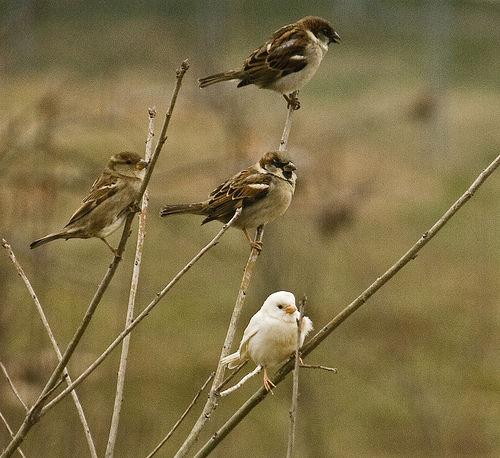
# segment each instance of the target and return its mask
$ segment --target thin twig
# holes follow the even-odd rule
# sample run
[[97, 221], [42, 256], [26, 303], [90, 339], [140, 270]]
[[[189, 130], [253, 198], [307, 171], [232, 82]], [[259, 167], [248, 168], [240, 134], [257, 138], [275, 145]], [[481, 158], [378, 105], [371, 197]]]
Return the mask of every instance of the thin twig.
[[318, 369], [336, 373], [338, 372], [337, 368], [327, 367], [329, 366], [317, 365], [313, 365], [301, 363], [300, 366], [301, 368], [310, 369]]
[[188, 414], [192, 408], [193, 408], [201, 394], [215, 375], [215, 372], [212, 372], [193, 399], [181, 416], [174, 425], [165, 437], [157, 446], [146, 458], [150, 458], [156, 454], [160, 449], [169, 439], [180, 425], [184, 419]]
[[[217, 389], [221, 384], [224, 378], [224, 372], [225, 368], [221, 363], [222, 359], [230, 353], [239, 317], [241, 313], [253, 270], [259, 253], [256, 249], [252, 249], [244, 271], [242, 280], [233, 312], [217, 366], [216, 374], [214, 378], [208, 399], [203, 410], [188, 436], [177, 452], [175, 458], [184, 457], [193, 446], [198, 439], [200, 433], [210, 418], [217, 405], [218, 396]], [[279, 151], [286, 151], [292, 121], [293, 107], [289, 107], [285, 124], [279, 147]], [[264, 226], [260, 226], [257, 230], [255, 241], [262, 242]]]
[[[11, 437], [14, 437], [14, 433], [12, 429], [10, 427], [5, 417], [0, 410], [0, 418], [3, 422]], [[24, 458], [27, 458], [21, 449], [22, 448], [19, 448], [17, 449], [20, 455]]]
[[248, 362], [248, 360], [247, 360], [242, 363], [233, 371], [232, 371], [230, 375], [225, 378], [221, 384], [217, 387], [216, 391], [220, 393], [223, 387], [227, 385], [231, 379], [232, 380], [235, 377]]
[[[92, 318], [95, 311], [110, 283], [114, 275], [124, 250], [127, 241], [130, 234], [130, 228], [134, 217], [134, 213], [130, 212], [127, 216], [120, 241], [114, 258], [96, 292], [79, 327], [75, 333], [60, 361], [52, 373], [49, 379], [34, 405], [30, 409], [17, 433], [13, 439], [2, 453], [1, 458], [10, 457], [22, 441], [33, 425], [39, 421], [44, 404], [47, 402], [47, 397], [58, 380], [86, 330]], [[163, 145], [166, 140], [166, 133], [172, 114], [183, 77], [189, 66], [186, 59], [176, 73], [177, 80], [171, 101], [161, 133], [152, 158], [146, 170], [145, 176], [140, 188], [136, 202], [138, 204], [141, 200], [151, 177], [152, 172]]]
[[[279, 151], [286, 151], [292, 124], [292, 115], [296, 109], [292, 106], [291, 105], [288, 109], [287, 115], [283, 132], [280, 142], [279, 149]], [[294, 97], [298, 98], [299, 91], [297, 90], [291, 95]]]
[[[138, 233], [137, 240], [135, 257], [125, 324], [125, 328], [132, 322], [134, 314], [136, 296], [140, 273], [146, 228], [146, 221], [149, 198], [149, 192], [146, 188], [141, 204], [141, 211], [139, 215]], [[105, 457], [110, 458], [114, 456], [114, 451], [117, 438], [125, 380], [130, 341], [130, 335], [127, 335], [123, 341], [117, 380], [117, 384], [112, 417]], [[154, 119], [156, 115], [156, 111], [150, 108], [148, 111], [149, 115], [148, 133], [146, 143], [145, 160], [150, 162], [152, 153], [152, 142], [154, 135]]]
[[[16, 257], [11, 247], [4, 238], [2, 240], [2, 246], [7, 250], [9, 257], [14, 265], [19, 275], [25, 284], [29, 293], [32, 298], [43, 325], [46, 331], [55, 353], [59, 361], [63, 358], [59, 347], [45, 314], [38, 297], [22, 267]], [[76, 408], [89, 448], [90, 454], [93, 458], [97, 458], [97, 454], [95, 446], [86, 417], [83, 408], [76, 392], [72, 392], [72, 398]], [[66, 367], [63, 371], [62, 375], [68, 385], [71, 383], [71, 378]], [[27, 406], [23, 403], [26, 412], [28, 412]], [[58, 386], [57, 383], [54, 387]]]
[[65, 398], [70, 391], [75, 389], [78, 385], [90, 375], [122, 341], [153, 309], [167, 293], [198, 260], [211, 248], [217, 244], [219, 240], [229, 227], [234, 223], [241, 213], [241, 209], [237, 209], [234, 215], [229, 222], [224, 225], [216, 236], [187, 264], [176, 275], [156, 296], [154, 300], [133, 320], [127, 328], [123, 330], [99, 357], [69, 386], [62, 391], [41, 410], [40, 415], [44, 415], [49, 410]]
[[290, 425], [288, 439], [287, 458], [291, 458], [293, 456], [293, 452], [295, 441], [295, 437], [299, 391], [299, 382], [300, 352], [301, 333], [305, 307], [305, 305], [308, 297], [304, 296], [299, 303], [299, 317], [297, 320], [297, 334], [295, 356], [293, 378], [292, 405], [291, 403], [290, 418]]
[[256, 375], [261, 372], [263, 366], [259, 365], [254, 369], [254, 370], [242, 378], [238, 383], [227, 389], [223, 391], [218, 393], [218, 396], [223, 397], [235, 391], [245, 384], [248, 380]]
[[[456, 213], [475, 193], [500, 164], [500, 154], [476, 179], [467, 190], [443, 215], [402, 257], [350, 304], [336, 316], [313, 337], [302, 349], [301, 354], [305, 356], [315, 349], [323, 340], [386, 283], [392, 278], [407, 264], [416, 257], [417, 253], [429, 242]], [[266, 390], [262, 387], [249, 398], [204, 445], [195, 456], [195, 458], [205, 457], [238, 425], [247, 414], [265, 398], [267, 394]], [[280, 383], [293, 368], [294, 362], [290, 360], [281, 367], [272, 380], [274, 384]]]
[[[0, 362], [0, 366], [5, 376], [5, 377], [9, 384], [14, 394], [20, 402], [27, 413], [28, 409], [28, 408], [19, 393], [12, 381], [6, 369], [6, 368], [2, 362]], [[5, 238], [1, 241], [5, 244]]]

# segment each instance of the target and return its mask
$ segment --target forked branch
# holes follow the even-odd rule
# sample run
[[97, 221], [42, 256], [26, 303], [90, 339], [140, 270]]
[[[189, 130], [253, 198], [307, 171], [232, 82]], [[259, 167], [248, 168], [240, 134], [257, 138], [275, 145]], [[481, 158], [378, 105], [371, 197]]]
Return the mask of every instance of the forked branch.
[[[416, 257], [417, 253], [426, 245], [474, 194], [497, 168], [500, 164], [500, 154], [476, 179], [460, 198], [442, 215], [430, 229], [426, 231], [412, 247], [394, 264], [381, 276], [377, 279], [354, 300], [321, 329], [302, 349], [301, 354], [305, 357], [311, 352], [330, 334], [384, 285], [391, 279], [407, 264]], [[204, 445], [194, 457], [198, 458], [205, 457], [236, 427], [249, 412], [265, 398], [267, 394], [266, 390], [262, 387], [249, 398]], [[294, 366], [294, 359], [284, 364], [278, 371], [273, 379], [273, 383], [277, 385], [290, 373]]]
[[[90, 323], [95, 311], [110, 283], [116, 271], [130, 234], [130, 228], [135, 214], [130, 212], [126, 218], [121, 238], [113, 260], [97, 289], [81, 323], [70, 342], [60, 361], [52, 373], [49, 379], [35, 403], [29, 410], [21, 426], [2, 454], [2, 458], [11, 456], [35, 423], [36, 424], [42, 416], [42, 410], [50, 394], [60, 378], [67, 364]], [[183, 77], [189, 66], [186, 59], [176, 73], [177, 81], [157, 145], [149, 164], [136, 201], [136, 206], [138, 206], [149, 183], [153, 170], [166, 138], [166, 133], [181, 85]]]

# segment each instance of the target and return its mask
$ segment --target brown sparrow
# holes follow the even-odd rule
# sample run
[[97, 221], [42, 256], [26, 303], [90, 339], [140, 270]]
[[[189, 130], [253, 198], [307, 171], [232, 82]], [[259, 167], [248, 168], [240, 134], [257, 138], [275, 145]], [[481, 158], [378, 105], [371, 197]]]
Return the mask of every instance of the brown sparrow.
[[[264, 385], [267, 391], [271, 391], [271, 387], [274, 385], [267, 375], [267, 368], [275, 366], [284, 361], [295, 353], [297, 341], [297, 321], [300, 316], [295, 304], [295, 297], [291, 292], [280, 291], [272, 294], [268, 297], [258, 312], [254, 314], [244, 332], [238, 351], [223, 358], [221, 363], [231, 369], [250, 359], [263, 368], [264, 372]], [[302, 345], [306, 336], [313, 328], [312, 322], [309, 318], [304, 316], [302, 321], [300, 347]]]
[[242, 212], [233, 226], [242, 229], [251, 247], [260, 251], [262, 248], [261, 244], [252, 240], [247, 230], [267, 223], [279, 216], [283, 215], [289, 206], [294, 193], [296, 180], [295, 165], [280, 152], [268, 152], [254, 165], [242, 171], [223, 183], [210, 193], [209, 199], [199, 203], [167, 205], [161, 210], [161, 217], [173, 214], [193, 214], [206, 216], [202, 224], [215, 220], [226, 223], [231, 219], [238, 208], [242, 207]]
[[60, 232], [50, 234], [30, 244], [30, 248], [34, 248], [57, 239], [84, 238], [98, 237], [116, 254], [115, 249], [109, 245], [105, 238], [118, 229], [124, 222], [129, 211], [134, 211], [131, 207], [138, 195], [145, 173], [145, 167], [149, 164], [137, 154], [130, 152], [122, 152], [111, 156], [103, 172], [93, 184], [87, 197], [82, 201], [82, 205], [77, 209], [64, 229]]
[[198, 80], [200, 88], [223, 81], [239, 79], [238, 87], [254, 84], [261, 88], [269, 89], [283, 94], [289, 105], [299, 108], [300, 104], [297, 98], [292, 96], [293, 92], [303, 87], [314, 75], [327, 51], [330, 43], [340, 43], [340, 37], [333, 29], [329, 22], [319, 17], [307, 16], [294, 23], [282, 27], [275, 32], [268, 41], [254, 51], [246, 60], [241, 69], [211, 75]]

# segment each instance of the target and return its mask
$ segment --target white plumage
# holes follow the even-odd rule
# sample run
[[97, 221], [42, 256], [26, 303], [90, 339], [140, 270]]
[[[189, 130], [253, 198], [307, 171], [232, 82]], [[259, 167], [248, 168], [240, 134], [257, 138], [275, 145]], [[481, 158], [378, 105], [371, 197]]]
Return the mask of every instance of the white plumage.
[[[295, 304], [295, 297], [291, 292], [281, 291], [272, 294], [268, 297], [260, 309], [251, 319], [245, 330], [238, 351], [223, 358], [222, 363], [230, 368], [234, 368], [246, 360], [251, 359], [258, 365], [262, 366], [264, 370], [264, 384], [268, 392], [273, 384], [267, 375], [267, 368], [275, 366], [287, 359], [295, 352], [297, 337], [297, 321], [300, 315]], [[312, 321], [307, 317], [303, 317], [302, 324], [300, 345], [301, 347], [306, 336], [313, 328]]]

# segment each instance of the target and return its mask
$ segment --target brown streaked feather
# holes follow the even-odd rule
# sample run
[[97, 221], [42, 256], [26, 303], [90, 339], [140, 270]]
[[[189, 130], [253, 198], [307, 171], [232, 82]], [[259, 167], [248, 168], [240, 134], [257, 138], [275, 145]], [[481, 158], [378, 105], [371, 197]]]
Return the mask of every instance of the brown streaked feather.
[[[282, 27], [274, 33], [271, 39], [255, 50], [247, 59], [244, 64], [243, 70], [247, 76], [238, 84], [238, 87], [258, 82], [264, 85], [288, 74], [302, 70], [308, 64], [305, 59], [292, 58], [295, 56], [301, 56], [305, 51], [304, 43], [307, 43], [307, 32], [295, 30], [293, 24]], [[294, 38], [290, 38], [293, 30]]]
[[213, 220], [223, 218], [228, 216], [231, 217], [237, 209], [243, 205], [247, 205], [266, 196], [272, 179], [272, 175], [264, 175], [251, 171], [253, 170], [246, 169], [219, 186], [210, 194], [210, 198], [208, 202], [208, 215], [203, 222], [203, 224]]
[[74, 213], [65, 227], [66, 227], [83, 217], [96, 208], [100, 204], [118, 191], [117, 178], [118, 177], [108, 172], [104, 172], [93, 184], [89, 192], [89, 195], [84, 198], [80, 207]]

